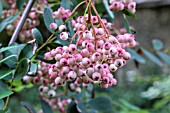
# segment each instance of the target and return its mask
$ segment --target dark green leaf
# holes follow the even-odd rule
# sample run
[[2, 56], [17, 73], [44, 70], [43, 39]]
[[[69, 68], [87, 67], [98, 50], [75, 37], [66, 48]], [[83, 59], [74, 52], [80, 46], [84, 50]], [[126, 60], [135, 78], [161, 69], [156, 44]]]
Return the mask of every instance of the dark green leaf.
[[54, 19], [52, 17], [52, 13], [50, 9], [49, 8], [45, 8], [43, 17], [44, 21], [45, 24], [48, 30], [52, 33], [54, 33], [54, 30], [50, 29], [49, 25], [54, 22]]
[[13, 70], [1, 70], [0, 73], [0, 79], [1, 79], [9, 75], [15, 71]]
[[14, 21], [19, 15], [20, 14], [17, 14], [10, 16], [3, 20], [0, 24], [0, 32], [2, 32], [6, 26]]
[[122, 12], [128, 16], [133, 17], [131, 18], [136, 18], [135, 14], [134, 14], [127, 9], [124, 9]]
[[43, 43], [43, 38], [40, 32], [37, 28], [34, 28], [32, 31], [32, 33], [34, 37], [38, 43], [38, 44], [42, 45]]
[[25, 58], [21, 60], [17, 66], [16, 70], [14, 74], [15, 80], [19, 80], [23, 78], [23, 76], [25, 76], [29, 69], [29, 60]]
[[5, 109], [7, 110], [0, 111], [0, 113], [10, 113], [10, 109]]
[[16, 3], [17, 8], [20, 10], [22, 9], [24, 4], [26, 1], [27, 0], [17, 0]]
[[86, 107], [86, 102], [79, 102], [77, 105], [78, 112], [79, 111], [82, 113], [86, 113], [87, 112]]
[[18, 46], [7, 46], [9, 47], [4, 47], [0, 49], [0, 53], [4, 52], [4, 51], [16, 48], [20, 47]]
[[31, 62], [30, 67], [28, 74], [30, 76], [36, 76], [37, 69], [37, 65], [36, 64]]
[[11, 95], [12, 94], [14, 93], [11, 91], [1, 91], [0, 94], [0, 99], [4, 98]]
[[29, 113], [36, 113], [35, 109], [28, 103], [24, 102], [21, 102], [21, 105], [27, 109]]
[[65, 8], [66, 9], [70, 9], [70, 0], [62, 0], [61, 3], [61, 7]]
[[41, 100], [41, 104], [43, 112], [44, 113], [53, 113], [52, 109], [51, 108], [47, 102], [41, 99], [40, 102]]
[[98, 97], [94, 99], [93, 99], [88, 102], [90, 108], [94, 110], [101, 111], [101, 112], [104, 111], [108, 111], [112, 110], [112, 105], [111, 100], [107, 97]]
[[112, 11], [110, 10], [109, 5], [107, 0], [103, 0], [103, 3], [109, 15], [112, 19], [114, 19], [114, 15]]
[[51, 49], [56, 48], [60, 46], [61, 48], [62, 45], [56, 42], [50, 42], [52, 43], [48, 43], [47, 46], [51, 48]]
[[170, 56], [160, 51], [157, 51], [157, 53], [161, 59], [165, 62], [170, 66]]
[[142, 51], [151, 61], [160, 66], [163, 66], [163, 63], [154, 55], [148, 51], [142, 48], [141, 51], [142, 49]]
[[7, 83], [3, 82], [5, 81], [0, 80], [0, 91], [4, 91], [8, 90], [8, 86]]
[[74, 31], [72, 26], [70, 22], [71, 21], [68, 21], [67, 25], [68, 31], [69, 29], [70, 36], [71, 38], [74, 34]]
[[5, 62], [5, 61], [11, 59], [9, 58], [16, 57], [14, 58], [18, 57], [15, 55], [11, 55], [7, 57], [1, 60], [0, 59], [0, 63]]
[[19, 55], [18, 61], [19, 60], [20, 62], [21, 59], [26, 58], [30, 59], [33, 55], [33, 45], [29, 44], [26, 44], [25, 46], [21, 51]]
[[2, 110], [4, 106], [4, 102], [3, 99], [0, 99], [0, 110]]
[[76, 106], [77, 104], [73, 101], [68, 105], [67, 112], [68, 113], [79, 113]]
[[132, 59], [133, 59], [142, 64], [146, 63], [146, 60], [135, 51], [131, 49], [128, 49], [128, 51], [131, 55]]
[[127, 33], [131, 33], [130, 26], [128, 21], [125, 15], [123, 14], [124, 19], [124, 23]]
[[153, 39], [152, 42], [153, 47], [155, 50], [159, 50], [163, 49], [163, 45], [164, 46], [161, 40], [157, 39]]
[[2, 1], [0, 0], [0, 18], [2, 16], [3, 6]]

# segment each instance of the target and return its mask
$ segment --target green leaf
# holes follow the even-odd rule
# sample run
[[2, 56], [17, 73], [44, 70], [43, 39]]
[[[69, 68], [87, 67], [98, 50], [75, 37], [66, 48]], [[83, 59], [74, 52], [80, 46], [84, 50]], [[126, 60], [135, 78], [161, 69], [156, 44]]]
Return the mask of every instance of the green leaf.
[[9, 75], [15, 71], [13, 70], [1, 70], [0, 73], [0, 79], [1, 79]]
[[62, 0], [61, 3], [60, 7], [62, 7], [66, 9], [70, 9], [70, 0]]
[[154, 55], [148, 51], [142, 48], [141, 51], [142, 49], [142, 51], [151, 61], [159, 66], [163, 66], [163, 63]]
[[4, 62], [8, 60], [13, 57], [18, 57], [15, 55], [11, 55], [7, 57], [1, 60], [0, 59], [0, 63]]
[[86, 104], [88, 103], [84, 102], [79, 102], [77, 105], [77, 109], [82, 113], [86, 113], [87, 112], [86, 108]]
[[3, 5], [1, 0], [0, 1], [0, 17], [1, 19], [3, 9]]
[[43, 111], [43, 113], [53, 113], [52, 109], [51, 108], [47, 102], [41, 99], [40, 102], [41, 102], [41, 106]]
[[0, 99], [4, 98], [11, 95], [12, 94], [14, 93], [11, 91], [1, 91], [0, 94]]
[[32, 33], [34, 37], [38, 43], [38, 44], [42, 45], [43, 43], [43, 38], [40, 32], [37, 28], [33, 28], [35, 29], [32, 29]]
[[113, 19], [115, 18], [113, 12], [110, 10], [109, 5], [107, 0], [103, 0], [103, 3], [110, 17]]
[[35, 109], [28, 103], [24, 102], [21, 102], [21, 105], [27, 109], [29, 113], [36, 113]]
[[133, 18], [136, 18], [135, 14], [131, 12], [127, 9], [125, 9], [121, 11], [124, 13], [124, 14]]
[[94, 110], [101, 111], [102, 112], [103, 110], [103, 112], [112, 110], [112, 105], [111, 100], [107, 97], [98, 97], [94, 99], [93, 99], [88, 102], [90, 108]]
[[53, 19], [51, 10], [49, 8], [45, 8], [43, 17], [44, 21], [45, 24], [48, 30], [52, 33], [54, 33], [54, 30], [50, 29], [49, 25], [54, 22], [56, 21]]
[[8, 86], [7, 83], [3, 82], [5, 81], [0, 80], [0, 92], [3, 91], [4, 91], [8, 90]]
[[15, 80], [19, 80], [23, 78], [23, 76], [25, 76], [29, 69], [29, 60], [25, 58], [21, 60], [17, 66], [17, 67], [14, 74]]
[[160, 58], [170, 66], [170, 56], [160, 51], [155, 52], [158, 54]]
[[124, 23], [127, 33], [131, 33], [130, 26], [128, 21], [125, 15], [123, 14], [124, 19]]
[[5, 109], [7, 110], [0, 111], [0, 113], [10, 113], [10, 109]]
[[24, 4], [26, 1], [27, 0], [17, 0], [16, 3], [17, 8], [20, 10], [22, 9]]
[[0, 99], [0, 109], [1, 111], [4, 107], [4, 103], [3, 99]]
[[123, 99], [120, 99], [121, 104], [127, 108], [131, 110], [137, 110], [135, 111], [140, 110], [140, 108], [134, 105]]
[[73, 101], [68, 105], [67, 109], [67, 113], [79, 113], [77, 109], [77, 105], [76, 107], [77, 104]]
[[164, 46], [161, 40], [157, 39], [153, 39], [152, 42], [153, 47], [155, 50], [159, 50], [163, 49], [163, 45]]
[[37, 69], [37, 65], [36, 64], [31, 62], [29, 72], [27, 74], [30, 76], [36, 76]]
[[33, 45], [29, 44], [26, 44], [25, 46], [21, 51], [19, 55], [18, 61], [19, 60], [20, 62], [21, 59], [26, 58], [30, 59], [33, 55]]
[[10, 16], [3, 20], [0, 24], [0, 32], [2, 32], [6, 26], [14, 21], [19, 15], [20, 14], [17, 14]]
[[131, 54], [131, 58], [142, 64], [145, 64], [146, 62], [147, 61], [134, 50], [129, 48], [130, 49], [127, 49], [130, 54]]
[[18, 46], [7, 46], [9, 47], [4, 47], [0, 49], [0, 53], [1, 53], [8, 50], [20, 47]]

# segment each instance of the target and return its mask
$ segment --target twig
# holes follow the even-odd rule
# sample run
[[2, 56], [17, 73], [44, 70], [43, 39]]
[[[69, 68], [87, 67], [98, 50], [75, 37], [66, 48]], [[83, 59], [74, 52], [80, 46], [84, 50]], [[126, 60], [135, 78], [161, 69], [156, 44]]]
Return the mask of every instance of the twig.
[[22, 15], [17, 27], [16, 28], [9, 43], [8, 45], [9, 45], [16, 41], [17, 38], [23, 26], [30, 11], [33, 5], [35, 0], [29, 0], [27, 5]]

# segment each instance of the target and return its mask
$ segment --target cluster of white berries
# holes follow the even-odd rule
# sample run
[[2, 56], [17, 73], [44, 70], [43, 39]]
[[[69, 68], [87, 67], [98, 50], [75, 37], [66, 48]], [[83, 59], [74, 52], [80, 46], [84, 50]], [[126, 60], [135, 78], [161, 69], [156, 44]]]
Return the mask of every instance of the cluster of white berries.
[[133, 13], [137, 12], [136, 11], [136, 2], [133, 2], [133, 0], [110, 0], [110, 5], [111, 3], [110, 8], [110, 10], [113, 11], [119, 11], [124, 9], [125, 8], [126, 8]]

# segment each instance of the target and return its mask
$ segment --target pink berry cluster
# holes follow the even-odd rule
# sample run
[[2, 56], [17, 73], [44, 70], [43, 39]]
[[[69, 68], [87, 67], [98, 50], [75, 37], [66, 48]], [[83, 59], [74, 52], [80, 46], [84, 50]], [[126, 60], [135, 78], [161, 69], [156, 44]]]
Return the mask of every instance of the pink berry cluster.
[[[43, 7], [40, 7], [41, 3], [42, 5], [42, 0], [41, 0], [37, 3], [37, 7], [35, 7], [31, 8], [31, 10], [22, 29], [20, 33], [18, 38], [20, 42], [25, 43], [33, 39], [32, 33], [31, 32], [32, 28], [34, 28], [39, 25], [40, 22], [38, 18], [38, 12], [36, 11], [43, 11]], [[16, 6], [16, 0], [8, 0], [8, 4], [12, 7], [9, 9], [3, 10], [2, 20], [3, 19], [4, 19], [15, 14], [19, 12], [19, 11]], [[18, 24], [19, 21], [21, 17], [22, 16], [18, 16], [16, 20], [12, 23], [7, 25], [6, 30], [7, 34], [10, 36], [12, 35], [15, 29]], [[25, 4], [24, 4], [23, 8], [27, 5]]]
[[[63, 31], [60, 35], [60, 39], [66, 41], [71, 40], [70, 44], [68, 46], [58, 47], [56, 49], [52, 49], [51, 51], [44, 54], [44, 59], [49, 60], [55, 59], [56, 63], [51, 65], [49, 71], [49, 75], [52, 81], [58, 86], [65, 84], [67, 82], [73, 82], [70, 87], [73, 89], [77, 89], [77, 93], [81, 91], [80, 86], [88, 86], [89, 83], [98, 84], [102, 88], [107, 88], [110, 86], [116, 85], [117, 81], [111, 73], [115, 71], [125, 65], [127, 60], [131, 58], [130, 54], [124, 48], [134, 47], [136, 43], [134, 39], [134, 34], [129, 34], [119, 35], [115, 37], [108, 32], [112, 24], [108, 23], [105, 19], [101, 19], [96, 16], [88, 15], [84, 16], [80, 16], [75, 19], [71, 21], [73, 28], [78, 39], [76, 44], [72, 44], [72, 39], [73, 41], [75, 36], [68, 38], [69, 32]], [[91, 25], [89, 29], [88, 23], [90, 19]], [[57, 26], [55, 30], [58, 30]], [[59, 13], [59, 9], [58, 11], [57, 15]], [[55, 11], [53, 14], [54, 15]]]
[[39, 88], [40, 95], [46, 97], [54, 97], [56, 96], [56, 92], [55, 91], [57, 87], [57, 85], [53, 82], [52, 78], [53, 80], [53, 78], [49, 76], [49, 69], [51, 68], [51, 64], [48, 64], [41, 61], [39, 64], [38, 68], [37, 75], [36, 77], [27, 76], [27, 75], [23, 77], [23, 81], [26, 83], [31, 83], [36, 84], [40, 83], [42, 85]]
[[110, 5], [111, 3], [110, 8], [111, 11], [117, 11], [115, 12], [122, 10], [126, 8], [133, 13], [137, 12], [136, 11], [136, 2], [133, 2], [133, 0], [110, 0]]
[[[66, 106], [71, 103], [72, 100], [70, 99], [68, 99], [54, 98], [51, 99], [45, 98], [42, 99], [44, 100], [51, 106], [52, 110], [56, 111], [56, 110], [60, 112], [61, 113], [66, 113]], [[43, 113], [43, 111], [41, 110], [37, 113]]]

